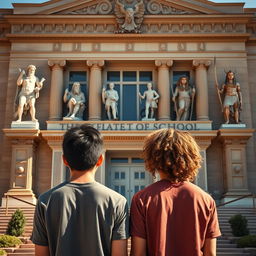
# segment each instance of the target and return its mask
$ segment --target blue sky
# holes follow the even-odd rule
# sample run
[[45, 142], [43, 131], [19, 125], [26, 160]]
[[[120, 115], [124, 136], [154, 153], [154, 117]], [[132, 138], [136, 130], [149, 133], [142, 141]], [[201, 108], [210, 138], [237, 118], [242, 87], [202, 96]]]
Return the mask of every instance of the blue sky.
[[[0, 8], [12, 8], [11, 2], [12, 3], [38, 3], [47, 2], [44, 0], [0, 0]], [[243, 2], [247, 3], [245, 5], [246, 8], [256, 8], [256, 0], [243, 0], [245, 1], [239, 0], [212, 0], [215, 2]]]

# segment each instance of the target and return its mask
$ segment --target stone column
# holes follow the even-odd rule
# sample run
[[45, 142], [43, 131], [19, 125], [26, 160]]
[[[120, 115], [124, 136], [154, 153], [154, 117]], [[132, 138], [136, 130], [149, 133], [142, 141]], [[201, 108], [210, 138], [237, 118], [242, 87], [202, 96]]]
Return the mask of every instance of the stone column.
[[161, 120], [170, 120], [170, 87], [169, 68], [173, 65], [173, 61], [168, 59], [168, 60], [160, 59], [159, 60], [155, 60], [155, 64], [158, 68], [158, 91], [160, 96], [158, 106], [158, 119]]
[[[223, 168], [225, 180], [225, 188], [226, 192], [223, 198], [223, 202], [227, 202], [240, 197], [246, 195], [250, 194], [248, 190], [247, 173], [246, 147], [247, 141], [253, 134], [254, 130], [250, 129], [233, 130], [225, 129], [221, 129], [219, 132], [219, 138], [223, 145], [224, 151], [224, 164]], [[253, 203], [252, 198], [248, 197], [233, 203], [227, 206], [237, 206], [252, 207]]]
[[50, 60], [49, 59], [48, 64], [51, 68], [52, 72], [51, 76], [51, 80], [50, 101], [50, 107], [49, 120], [60, 120], [62, 117], [63, 94], [63, 69], [66, 64], [66, 60]]
[[208, 92], [207, 73], [207, 69], [209, 65], [210, 67], [211, 61], [209, 60], [193, 60], [193, 65], [196, 69], [195, 73], [196, 93], [196, 100], [197, 98], [196, 106], [196, 110], [197, 120], [201, 121], [205, 121], [209, 120], [209, 113], [208, 104], [209, 106], [208, 97]]
[[89, 89], [89, 120], [101, 120], [101, 113], [102, 101], [101, 97], [102, 81], [102, 75], [101, 71], [103, 66], [104, 66], [104, 60], [89, 60], [88, 59], [87, 64], [90, 68]]
[[[4, 129], [5, 135], [11, 139], [12, 147], [12, 152], [11, 167], [10, 174], [11, 172], [10, 183], [10, 188], [6, 194], [5, 192], [5, 196], [8, 196], [8, 206], [29, 206], [24, 202], [20, 201], [13, 198], [11, 196], [15, 197], [30, 203], [36, 203], [36, 199], [34, 194], [32, 190], [32, 173], [35, 162], [35, 155], [36, 145], [35, 138], [37, 138], [39, 134], [39, 130], [25, 130], [19, 131], [12, 129]], [[5, 206], [6, 202], [5, 198], [2, 199], [2, 205]]]

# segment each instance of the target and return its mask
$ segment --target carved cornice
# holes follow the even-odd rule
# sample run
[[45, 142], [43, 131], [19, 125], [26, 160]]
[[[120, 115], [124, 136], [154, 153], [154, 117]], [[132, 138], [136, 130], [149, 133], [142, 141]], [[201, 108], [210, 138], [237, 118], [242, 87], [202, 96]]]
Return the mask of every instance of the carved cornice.
[[158, 59], [156, 60], [155, 61], [155, 65], [160, 68], [163, 67], [171, 67], [173, 64], [173, 60], [167, 59]]
[[48, 64], [52, 69], [57, 68], [63, 68], [66, 64], [66, 60], [48, 60]]
[[193, 60], [193, 66], [197, 68], [206, 68], [210, 66], [211, 64], [211, 60], [206, 60], [208, 59], [204, 60], [206, 59], [203, 59], [199, 60]]
[[95, 67], [100, 68], [104, 66], [105, 62], [104, 60], [87, 60], [87, 66], [91, 67]]

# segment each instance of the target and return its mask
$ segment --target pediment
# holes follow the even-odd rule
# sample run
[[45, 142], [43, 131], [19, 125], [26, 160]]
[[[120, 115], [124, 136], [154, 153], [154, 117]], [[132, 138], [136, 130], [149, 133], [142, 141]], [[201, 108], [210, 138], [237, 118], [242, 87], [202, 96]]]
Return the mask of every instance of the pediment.
[[[14, 14], [28, 14], [65, 15], [110, 15], [114, 14], [114, 10], [117, 0], [53, 0], [40, 4], [14, 4]], [[145, 8], [145, 15], [173, 15], [196, 14], [217, 14], [226, 13], [228, 9], [227, 6], [231, 4], [217, 4], [210, 1], [204, 0], [147, 0], [143, 0]], [[118, 0], [125, 5], [135, 5], [140, 0]], [[225, 12], [220, 10], [222, 5], [223, 5]]]

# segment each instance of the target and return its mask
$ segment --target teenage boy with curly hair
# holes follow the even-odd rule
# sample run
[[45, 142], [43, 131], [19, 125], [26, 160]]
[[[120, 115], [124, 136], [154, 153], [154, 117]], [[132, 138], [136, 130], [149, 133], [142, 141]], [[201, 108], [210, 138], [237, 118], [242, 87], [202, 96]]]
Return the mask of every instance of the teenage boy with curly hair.
[[132, 247], [132, 255], [137, 256], [203, 256], [216, 256], [216, 238], [221, 235], [219, 227], [215, 203], [211, 196], [195, 185], [191, 182], [195, 177], [200, 167], [201, 157], [199, 148], [192, 136], [187, 132], [183, 132], [172, 129], [162, 129], [154, 132], [147, 137], [143, 149], [143, 156], [146, 168], [154, 177], [157, 172], [160, 177], [160, 181], [152, 184], [134, 195], [131, 207], [131, 225]]
[[38, 256], [100, 256], [127, 256], [127, 238], [129, 237], [128, 226], [128, 211], [127, 202], [125, 198], [119, 194], [95, 181], [95, 174], [98, 167], [102, 164], [103, 158], [103, 141], [100, 133], [92, 127], [84, 125], [68, 130], [64, 136], [63, 145], [63, 160], [65, 165], [69, 167], [71, 176], [70, 181], [65, 182], [43, 194], [39, 197], [35, 213], [32, 240], [35, 244], [35, 255]]

